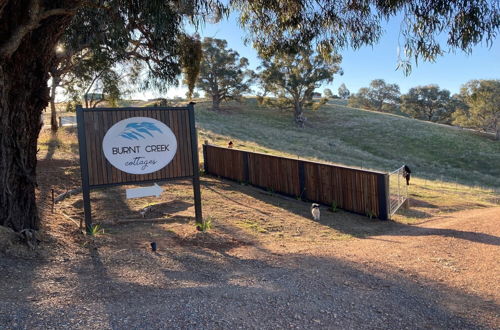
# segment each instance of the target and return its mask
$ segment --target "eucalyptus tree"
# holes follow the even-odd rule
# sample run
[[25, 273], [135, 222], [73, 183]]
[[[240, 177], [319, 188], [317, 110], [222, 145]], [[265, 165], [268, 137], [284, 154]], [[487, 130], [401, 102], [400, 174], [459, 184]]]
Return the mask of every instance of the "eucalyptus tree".
[[327, 88], [325, 89], [324, 89], [323, 93], [325, 97], [331, 99], [329, 98], [333, 98], [334, 95], [333, 94], [331, 90], [332, 89]]
[[470, 127], [487, 131], [492, 130], [495, 134], [495, 139], [500, 141], [500, 80], [472, 80], [462, 86], [459, 94], [459, 98], [463, 103], [464, 106], [458, 109], [453, 115], [454, 119], [453, 123], [461, 126]]
[[400, 87], [396, 84], [388, 84], [382, 79], [376, 79], [371, 81], [369, 87], [362, 88], [355, 94], [349, 98], [349, 105], [353, 107], [358, 107], [371, 110], [386, 112], [394, 112], [398, 107], [400, 103]]
[[[181, 45], [184, 23], [202, 18], [219, 17], [229, 9], [218, 0], [145, 0], [141, 1], [129, 0], [1, 0], [0, 5], [0, 225], [6, 225], [18, 230], [25, 228], [37, 228], [39, 220], [35, 200], [37, 139], [40, 128], [40, 117], [49, 100], [48, 78], [50, 69], [56, 61], [56, 47], [65, 31], [71, 26], [81, 33], [76, 35], [82, 42], [91, 41], [93, 51], [104, 45], [112, 49], [134, 50], [140, 58], [149, 53], [154, 58], [145, 65], [151, 69], [143, 86], [164, 86], [175, 81], [182, 67], [197, 61], [181, 59], [193, 53]], [[432, 60], [450, 48], [470, 52], [473, 46], [484, 41], [490, 45], [495, 38], [500, 25], [498, 2], [483, 0], [457, 0], [443, 1], [409, 0], [394, 1], [308, 0], [231, 0], [229, 5], [240, 12], [240, 21], [249, 31], [249, 37], [262, 56], [270, 56], [277, 51], [295, 50], [299, 46], [315, 44], [319, 53], [333, 53], [344, 47], [356, 48], [378, 42], [382, 32], [381, 23], [391, 16], [401, 17], [403, 48], [400, 64], [407, 73], [412, 59]], [[130, 42], [130, 36], [137, 34], [148, 35], [142, 42]], [[197, 70], [186, 70], [193, 78]], [[104, 31], [110, 31], [109, 37], [101, 37]]]
[[[295, 122], [299, 127], [303, 127], [306, 120], [304, 114], [304, 110], [308, 108], [317, 109], [327, 101], [326, 97], [320, 101], [314, 101], [313, 96], [314, 90], [319, 87], [325, 82], [332, 82], [334, 75], [340, 71], [340, 65], [341, 57], [337, 55], [330, 55], [326, 57], [320, 54], [315, 54], [310, 48], [302, 48], [294, 53], [287, 53], [279, 52], [265, 58], [264, 57], [259, 75], [264, 95], [259, 98], [260, 103], [269, 105], [283, 109], [292, 109], [294, 113], [294, 118]], [[267, 97], [270, 93], [271, 97]]]
[[254, 78], [254, 74], [252, 70], [248, 69], [249, 61], [244, 57], [240, 57], [238, 53], [231, 49], [227, 49], [227, 41], [213, 38], [205, 38], [202, 43], [203, 54], [201, 60], [200, 71], [196, 86], [212, 99], [212, 110], [219, 110], [221, 102], [231, 100], [237, 100], [241, 98], [243, 93], [251, 91], [251, 85]]
[[452, 114], [454, 110], [454, 101], [450, 96], [450, 92], [445, 89], [441, 89], [436, 85], [429, 85], [427, 86], [420, 86], [411, 88], [407, 93], [401, 97], [402, 102], [401, 107], [402, 112], [407, 114], [414, 118], [436, 122], [445, 123], [449, 123]]
[[350, 91], [349, 90], [343, 82], [339, 87], [338, 90], [338, 94], [340, 98], [344, 99], [348, 99], [350, 95]]

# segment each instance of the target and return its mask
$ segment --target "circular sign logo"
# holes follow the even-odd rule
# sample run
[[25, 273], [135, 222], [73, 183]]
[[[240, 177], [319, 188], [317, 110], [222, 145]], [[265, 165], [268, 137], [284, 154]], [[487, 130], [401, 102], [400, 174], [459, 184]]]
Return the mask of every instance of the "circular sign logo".
[[177, 141], [175, 136], [171, 129], [163, 123], [155, 119], [146, 117], [134, 117], [122, 120], [113, 125], [106, 133], [103, 140], [102, 146], [105, 157], [113, 166], [124, 172], [132, 174], [148, 174], [159, 170], [169, 164], [175, 155], [177, 148]]

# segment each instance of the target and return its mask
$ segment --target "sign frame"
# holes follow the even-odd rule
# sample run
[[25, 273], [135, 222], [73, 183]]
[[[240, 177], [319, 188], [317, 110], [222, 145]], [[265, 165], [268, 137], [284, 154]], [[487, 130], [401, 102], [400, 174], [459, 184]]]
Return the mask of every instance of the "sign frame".
[[[90, 192], [94, 189], [125, 185], [155, 183], [165, 182], [182, 179], [191, 179], [193, 187], [195, 214], [195, 218], [197, 222], [203, 222], [201, 202], [200, 179], [197, 132], [195, 125], [194, 103], [190, 103], [186, 106], [182, 107], [141, 107], [107, 108], [84, 108], [79, 105], [76, 108], [77, 125], [78, 135], [82, 189], [85, 225], [87, 232], [90, 232], [93, 226], [92, 222]], [[152, 113], [158, 111], [168, 112], [171, 111], [186, 111], [188, 115], [188, 127], [190, 140], [192, 175], [174, 176], [166, 178], [147, 180], [119, 180], [119, 182], [100, 184], [91, 184], [89, 170], [89, 158], [87, 152], [87, 137], [85, 125], [85, 113], [90, 112], [102, 112], [104, 111], [108, 112], [129, 111], [146, 111]], [[98, 148], [95, 152], [102, 152], [102, 140]], [[129, 174], [127, 177], [133, 176], [135, 174]], [[166, 168], [172, 164], [170, 163], [165, 166]], [[160, 172], [161, 169], [152, 173]], [[179, 136], [175, 138], [179, 141]], [[131, 115], [129, 118], [135, 116]]]

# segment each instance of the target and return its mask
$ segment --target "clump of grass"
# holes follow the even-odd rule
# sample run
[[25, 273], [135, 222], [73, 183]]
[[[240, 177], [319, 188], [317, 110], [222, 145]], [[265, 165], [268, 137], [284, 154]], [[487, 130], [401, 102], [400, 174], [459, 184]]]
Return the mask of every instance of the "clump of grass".
[[208, 216], [207, 218], [200, 222], [196, 222], [195, 224], [196, 228], [198, 231], [205, 232], [211, 229], [212, 229], [212, 217]]
[[98, 224], [94, 224], [88, 227], [87, 228], [87, 234], [91, 236], [96, 236], [102, 234], [104, 234], [104, 229]]
[[262, 233], [268, 233], [268, 231], [257, 222], [250, 220], [244, 220], [242, 223], [243, 227], [245, 227], [257, 232]]
[[336, 201], [335, 200], [333, 201], [332, 202], [330, 210], [332, 212], [337, 212], [338, 210], [338, 206]]

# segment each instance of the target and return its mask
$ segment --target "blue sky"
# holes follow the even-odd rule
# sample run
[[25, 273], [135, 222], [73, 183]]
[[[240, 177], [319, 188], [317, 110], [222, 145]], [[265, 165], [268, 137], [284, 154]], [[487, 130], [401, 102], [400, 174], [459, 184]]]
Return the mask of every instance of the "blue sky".
[[[455, 93], [459, 91], [461, 85], [472, 79], [500, 79], [500, 46], [497, 39], [491, 48], [482, 45], [475, 47], [471, 55], [458, 51], [441, 56], [433, 63], [419, 62], [418, 66], [413, 65], [412, 73], [406, 77], [402, 70], [396, 70], [399, 27], [398, 19], [394, 19], [385, 24], [385, 32], [378, 44], [356, 50], [345, 50], [341, 51], [343, 58], [341, 65], [344, 72], [344, 76], [336, 75], [333, 83], [321, 87], [317, 91], [322, 92], [324, 88], [330, 88], [336, 95], [339, 85], [344, 83], [351, 92], [357, 92], [359, 88], [368, 86], [371, 80], [380, 78], [389, 83], [397, 83], [400, 87], [402, 93], [406, 93], [410, 88], [420, 85], [436, 84]], [[197, 30], [201, 37], [213, 37], [227, 40], [229, 48], [236, 50], [240, 55], [249, 58], [251, 68], [255, 69], [260, 63], [255, 51], [251, 46], [245, 46], [243, 40], [246, 32], [237, 25], [236, 16], [232, 15], [228, 19], [215, 24], [207, 24]], [[172, 89], [166, 94], [170, 97], [177, 95], [184, 96], [186, 89], [182, 87]], [[136, 94], [133, 98], [148, 98], [161, 96], [154, 93]]]

